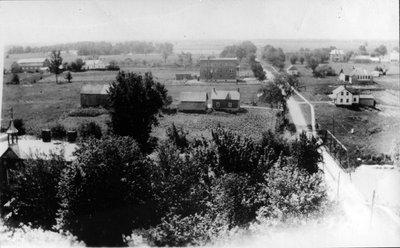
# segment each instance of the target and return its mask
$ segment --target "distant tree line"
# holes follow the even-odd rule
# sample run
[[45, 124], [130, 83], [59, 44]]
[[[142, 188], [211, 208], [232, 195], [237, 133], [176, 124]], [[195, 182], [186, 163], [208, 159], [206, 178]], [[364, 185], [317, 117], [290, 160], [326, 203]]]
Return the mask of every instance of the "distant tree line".
[[43, 53], [50, 52], [54, 50], [62, 50], [66, 51], [73, 50], [77, 50], [78, 55], [82, 56], [95, 55], [104, 55], [125, 54], [129, 53], [138, 54], [161, 53], [166, 50], [173, 48], [173, 44], [168, 42], [162, 43], [157, 43], [141, 41], [131, 41], [115, 43], [107, 42], [83, 42], [67, 43], [48, 46], [13, 46], [8, 49], [8, 54], [31, 53]]

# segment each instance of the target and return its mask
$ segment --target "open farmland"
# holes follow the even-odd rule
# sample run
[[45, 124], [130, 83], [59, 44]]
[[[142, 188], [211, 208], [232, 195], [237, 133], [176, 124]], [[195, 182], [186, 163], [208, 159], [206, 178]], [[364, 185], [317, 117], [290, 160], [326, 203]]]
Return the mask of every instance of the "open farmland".
[[215, 128], [220, 124], [221, 126], [240, 133], [244, 136], [256, 139], [261, 139], [261, 133], [270, 129], [274, 131], [276, 118], [276, 110], [254, 109], [248, 109], [248, 113], [240, 113], [236, 115], [223, 112], [219, 112], [215, 111], [210, 114], [192, 114], [180, 113], [173, 115], [165, 115], [160, 120], [160, 125], [153, 129], [153, 135], [161, 139], [166, 139], [166, 129], [170, 127], [174, 123], [177, 127], [181, 127], [188, 132], [189, 137], [194, 138], [199, 138], [203, 136], [209, 138], [211, 137], [210, 129]]
[[[319, 125], [320, 129], [326, 129], [332, 132], [349, 150], [351, 154], [356, 154], [357, 150], [361, 153], [357, 156], [363, 156], [383, 154], [390, 155], [392, 143], [395, 138], [400, 136], [399, 130], [400, 128], [400, 109], [382, 108], [382, 111], [370, 109], [353, 110], [348, 108], [338, 107], [332, 104], [314, 104], [315, 113], [316, 117], [316, 121]], [[311, 124], [311, 119], [309, 106], [305, 104], [300, 104], [301, 108], [307, 122], [307, 124]], [[353, 128], [355, 133], [350, 133]], [[334, 122], [334, 131], [333, 129]]]
[[[80, 107], [80, 91], [83, 84], [106, 84], [111, 82], [116, 79], [117, 71], [85, 71], [87, 72], [72, 73], [72, 83], [67, 83], [65, 79], [60, 74], [59, 79], [62, 84], [56, 84], [54, 74], [43, 74], [42, 79], [36, 77], [42, 74], [21, 73], [20, 78], [23, 82], [19, 85], [4, 85], [3, 89], [2, 122], [2, 127], [8, 126], [9, 114], [8, 110], [13, 106], [16, 118], [23, 118], [28, 132], [32, 134], [37, 134], [42, 128], [46, 128], [58, 122], [64, 122], [69, 124], [65, 126], [75, 127], [74, 122], [79, 123], [86, 118], [68, 117], [69, 112]], [[175, 73], [183, 72], [183, 69], [165, 68], [132, 68], [131, 72], [144, 73], [151, 70], [156, 80], [165, 83], [170, 95], [176, 100], [179, 100], [179, 94], [183, 91], [204, 91], [211, 92], [212, 88], [237, 90], [239, 87], [242, 97], [242, 103], [249, 103], [255, 100], [260, 84], [252, 84], [206, 83], [194, 81], [188, 85], [185, 81], [174, 81]], [[98, 117], [89, 118], [87, 119], [103, 122], [104, 117]], [[30, 77], [37, 79], [36, 83], [31, 83]]]

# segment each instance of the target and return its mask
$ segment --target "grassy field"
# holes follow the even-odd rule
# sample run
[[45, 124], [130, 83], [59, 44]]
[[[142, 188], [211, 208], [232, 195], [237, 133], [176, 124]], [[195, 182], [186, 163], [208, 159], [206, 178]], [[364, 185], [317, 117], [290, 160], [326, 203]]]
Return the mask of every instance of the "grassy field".
[[276, 118], [276, 110], [248, 109], [248, 113], [242, 113], [235, 115], [222, 112], [214, 112], [210, 114], [193, 114], [179, 113], [175, 115], [166, 115], [160, 119], [160, 125], [153, 129], [153, 135], [161, 139], [166, 139], [166, 129], [174, 123], [178, 127], [182, 127], [184, 130], [189, 131], [189, 137], [194, 138], [206, 137], [209, 138], [211, 137], [210, 129], [215, 128], [220, 124], [221, 126], [237, 132], [247, 137], [257, 139], [261, 139], [261, 133], [270, 129], [274, 130]]
[[[371, 109], [366, 109], [354, 110], [342, 107], [337, 107], [332, 104], [314, 104], [316, 119], [316, 123], [318, 123], [321, 129], [326, 129], [331, 131], [349, 149], [351, 153], [355, 153], [357, 149], [364, 155], [390, 154], [392, 143], [395, 138], [400, 136], [399, 130], [400, 126], [400, 111], [395, 109], [382, 109], [382, 111]], [[307, 124], [311, 124], [310, 108], [305, 104], [301, 104], [302, 111], [306, 118]], [[353, 128], [354, 133], [350, 133]]]
[[[14, 107], [15, 118], [22, 118], [25, 122], [28, 132], [35, 134], [39, 132], [42, 128], [46, 128], [58, 122], [66, 122], [71, 127], [75, 127], [74, 122], [79, 123], [83, 121], [83, 118], [73, 117], [68, 117], [69, 112], [80, 107], [80, 93], [81, 87], [85, 84], [106, 84], [112, 82], [115, 78], [118, 72], [114, 71], [89, 71], [85, 72], [72, 73], [72, 83], [68, 83], [60, 74], [59, 78], [60, 84], [55, 84], [55, 76], [51, 74], [41, 74], [20, 73], [21, 85], [4, 85], [3, 89], [2, 122], [2, 127], [8, 126], [9, 116], [9, 108]], [[255, 84], [215, 83], [211, 84], [194, 81], [189, 85], [184, 81], [174, 81], [175, 73], [183, 72], [181, 68], [131, 68], [133, 72], [143, 73], [151, 70], [156, 80], [165, 84], [171, 96], [177, 101], [181, 91], [206, 91], [210, 93], [213, 88], [220, 89], [230, 89], [235, 90], [239, 88], [242, 96], [242, 103], [248, 104], [256, 99], [256, 94], [261, 85], [257, 83]], [[105, 117], [97, 118], [93, 118], [102, 122]], [[4, 75], [6, 80], [11, 75]], [[33, 78], [38, 81], [31, 83]], [[192, 73], [197, 72], [193, 70]], [[38, 78], [42, 76], [43, 79]]]

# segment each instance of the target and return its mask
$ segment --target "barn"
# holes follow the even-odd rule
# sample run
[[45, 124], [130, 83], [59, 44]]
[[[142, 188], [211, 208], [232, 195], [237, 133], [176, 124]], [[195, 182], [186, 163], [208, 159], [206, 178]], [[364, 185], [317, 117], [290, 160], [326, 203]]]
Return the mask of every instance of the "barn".
[[31, 58], [27, 59], [21, 59], [17, 61], [18, 64], [24, 72], [39, 72], [39, 71], [48, 69], [47, 64], [48, 66], [48, 60], [45, 58]]
[[108, 85], [103, 85], [97, 84], [93, 85], [91, 84], [87, 84], [82, 87], [80, 94], [81, 106], [82, 107], [96, 107], [101, 106], [106, 107], [108, 104], [108, 90], [110, 86]]
[[212, 105], [213, 109], [218, 110], [238, 110], [240, 107], [240, 93], [239, 88], [236, 92], [236, 90], [223, 91], [225, 90], [218, 90], [218, 91], [214, 88], [212, 91], [211, 95]]
[[207, 108], [208, 96], [207, 92], [181, 92], [180, 94], [180, 98], [179, 111], [186, 112], [201, 112], [206, 111]]

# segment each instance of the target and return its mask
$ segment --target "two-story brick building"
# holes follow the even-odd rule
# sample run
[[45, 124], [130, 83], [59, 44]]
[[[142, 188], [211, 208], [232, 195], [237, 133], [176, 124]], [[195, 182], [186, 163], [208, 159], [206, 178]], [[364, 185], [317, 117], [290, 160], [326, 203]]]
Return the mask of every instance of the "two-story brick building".
[[206, 59], [200, 59], [200, 80], [205, 81], [218, 81], [222, 82], [224, 81], [228, 82], [228, 81], [232, 82], [233, 80], [235, 83], [238, 78], [239, 72], [239, 63], [237, 58], [210, 58]]

